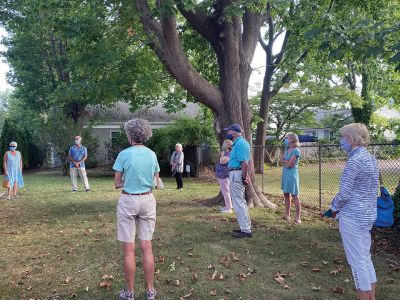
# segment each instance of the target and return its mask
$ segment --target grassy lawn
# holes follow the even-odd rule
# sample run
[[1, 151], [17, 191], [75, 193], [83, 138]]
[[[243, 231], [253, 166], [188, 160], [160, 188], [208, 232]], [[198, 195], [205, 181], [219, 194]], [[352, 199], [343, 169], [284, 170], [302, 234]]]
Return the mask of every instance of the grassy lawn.
[[[302, 202], [310, 206], [319, 206], [319, 164], [304, 164], [299, 166], [300, 190], [300, 197]], [[321, 184], [322, 188], [322, 207], [327, 208], [338, 191], [340, 176], [344, 166], [344, 162], [338, 163], [332, 162], [334, 163], [323, 163], [321, 170], [321, 176], [322, 180]], [[264, 193], [282, 196], [281, 185], [282, 167], [276, 167], [266, 166], [264, 176]], [[382, 173], [384, 184], [391, 193], [393, 193], [398, 183], [399, 177], [398, 171], [385, 169]], [[257, 175], [257, 181], [260, 186], [262, 185], [262, 179], [261, 175]]]
[[[251, 215], [255, 229], [253, 239], [237, 240], [230, 237], [229, 231], [237, 227], [233, 216], [224, 217], [216, 212], [216, 207], [201, 206], [198, 202], [218, 194], [218, 187], [215, 183], [186, 180], [184, 192], [175, 191], [172, 179], [165, 179], [166, 190], [155, 192], [158, 203], [158, 217], [154, 242], [154, 252], [156, 259], [156, 287], [161, 299], [261, 299], [354, 299], [355, 295], [350, 269], [346, 263], [336, 223], [332, 221], [320, 220], [317, 211], [304, 210], [303, 225], [297, 226], [280, 221], [283, 209], [281, 203], [277, 211], [262, 209], [251, 209]], [[116, 292], [124, 287], [121, 259], [121, 246], [115, 239], [116, 218], [115, 214], [118, 192], [113, 189], [112, 179], [105, 177], [89, 177], [92, 192], [71, 194], [69, 178], [53, 173], [42, 172], [25, 176], [26, 186], [18, 200], [0, 200], [0, 299], [115, 299]], [[399, 258], [386, 252], [381, 252], [373, 257], [379, 279], [378, 299], [399, 299], [400, 273], [390, 269], [388, 259], [399, 262]], [[142, 295], [144, 284], [140, 260], [138, 260], [137, 291]], [[283, 284], [278, 284], [274, 278], [279, 272], [284, 280]], [[103, 282], [110, 283], [109, 288], [99, 286]], [[113, 279], [101, 279], [105, 275], [112, 275]], [[272, 176], [278, 184], [278, 173]]]

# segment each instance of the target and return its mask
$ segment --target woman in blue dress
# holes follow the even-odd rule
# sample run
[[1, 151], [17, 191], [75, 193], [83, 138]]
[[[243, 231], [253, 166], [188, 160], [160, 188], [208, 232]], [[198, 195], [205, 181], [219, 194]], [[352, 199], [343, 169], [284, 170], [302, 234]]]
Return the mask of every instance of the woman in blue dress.
[[4, 156], [4, 161], [3, 165], [5, 178], [8, 182], [8, 198], [11, 199], [11, 196], [18, 197], [17, 192], [18, 188], [24, 187], [24, 184], [22, 174], [22, 157], [20, 152], [16, 151], [17, 145], [15, 141], [10, 143], [9, 151], [6, 152]]
[[299, 175], [298, 168], [299, 160], [301, 156], [299, 139], [297, 135], [293, 133], [287, 133], [284, 141], [286, 148], [283, 156], [281, 162], [283, 166], [282, 181], [281, 188], [284, 194], [285, 204], [285, 212], [284, 219], [290, 221], [291, 197], [292, 196], [295, 205], [296, 211], [296, 217], [295, 222], [300, 225], [301, 221], [301, 206], [299, 198]]

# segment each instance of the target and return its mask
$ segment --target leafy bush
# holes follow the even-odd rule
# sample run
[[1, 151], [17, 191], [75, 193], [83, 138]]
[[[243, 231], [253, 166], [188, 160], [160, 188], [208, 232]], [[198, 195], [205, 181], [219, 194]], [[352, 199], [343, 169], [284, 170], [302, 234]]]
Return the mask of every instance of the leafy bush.
[[71, 119], [62, 114], [62, 112], [53, 111], [48, 117], [45, 126], [47, 128], [48, 138], [52, 148], [55, 153], [61, 161], [64, 174], [67, 174], [69, 166], [68, 154], [69, 148], [73, 145], [75, 136], [78, 135], [82, 136], [83, 144], [88, 150], [88, 155], [87, 166], [95, 166], [97, 163], [94, 158], [94, 154], [99, 145], [99, 140], [92, 135], [92, 127], [90, 126], [82, 128], [82, 124], [76, 123]]
[[123, 126], [121, 126], [121, 131], [114, 137], [113, 138], [111, 142], [107, 142], [106, 141], [105, 146], [108, 150], [108, 159], [112, 161], [116, 161], [114, 160], [116, 159], [118, 154], [123, 150], [129, 147], [130, 145], [128, 141], [127, 137], [123, 128]]
[[[169, 166], [170, 152], [174, 150], [176, 143], [181, 143], [184, 147], [189, 146], [201, 146], [206, 145], [210, 148], [212, 152], [216, 152], [219, 148], [213, 127], [209, 122], [197, 119], [183, 118], [178, 119], [172, 124], [166, 127], [153, 130], [153, 137], [145, 144], [157, 154], [161, 168]], [[121, 132], [116, 135], [111, 142], [105, 144], [108, 149], [109, 160], [114, 161], [119, 152], [130, 146], [123, 128], [121, 128]]]
[[24, 168], [35, 168], [42, 164], [45, 156], [45, 149], [39, 145], [37, 145], [32, 136], [26, 128], [22, 128], [10, 120], [6, 119], [3, 126], [0, 140], [1, 144], [1, 164], [3, 164], [4, 156], [5, 152], [8, 151], [9, 143], [12, 141], [18, 142], [18, 146], [17, 150], [21, 152], [23, 163]]
[[147, 143], [148, 147], [155, 151], [161, 164], [169, 161], [170, 152], [174, 150], [176, 143], [180, 143], [184, 146], [198, 146], [207, 145], [214, 151], [218, 151], [219, 147], [217, 141], [214, 130], [211, 124], [207, 122], [203, 122], [198, 119], [180, 118], [173, 124], [164, 128], [157, 129], [153, 131], [153, 136]]

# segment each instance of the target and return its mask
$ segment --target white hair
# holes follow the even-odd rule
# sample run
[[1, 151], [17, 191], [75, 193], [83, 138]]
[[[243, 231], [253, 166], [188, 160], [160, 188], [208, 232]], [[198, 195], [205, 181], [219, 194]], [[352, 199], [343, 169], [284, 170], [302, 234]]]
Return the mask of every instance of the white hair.
[[8, 145], [11, 146], [15, 145], [17, 148], [17, 142], [13, 141]]

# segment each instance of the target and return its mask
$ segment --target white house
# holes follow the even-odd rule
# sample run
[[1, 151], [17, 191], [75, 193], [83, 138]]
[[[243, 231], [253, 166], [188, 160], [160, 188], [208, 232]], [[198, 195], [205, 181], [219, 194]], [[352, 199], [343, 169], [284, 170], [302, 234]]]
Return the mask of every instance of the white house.
[[90, 119], [95, 119], [96, 123], [93, 127], [93, 134], [99, 141], [99, 146], [95, 154], [95, 158], [100, 161], [104, 162], [108, 162], [108, 151], [107, 144], [111, 142], [121, 130], [125, 122], [133, 118], [139, 117], [148, 120], [153, 130], [154, 129], [161, 128], [170, 125], [178, 118], [184, 116], [194, 118], [199, 114], [200, 110], [199, 105], [192, 103], [186, 103], [186, 108], [177, 113], [169, 113], [160, 105], [149, 108], [143, 108], [135, 112], [130, 112], [130, 104], [123, 102], [119, 102], [115, 106], [111, 107], [92, 106], [87, 109], [87, 115], [89, 115]]

